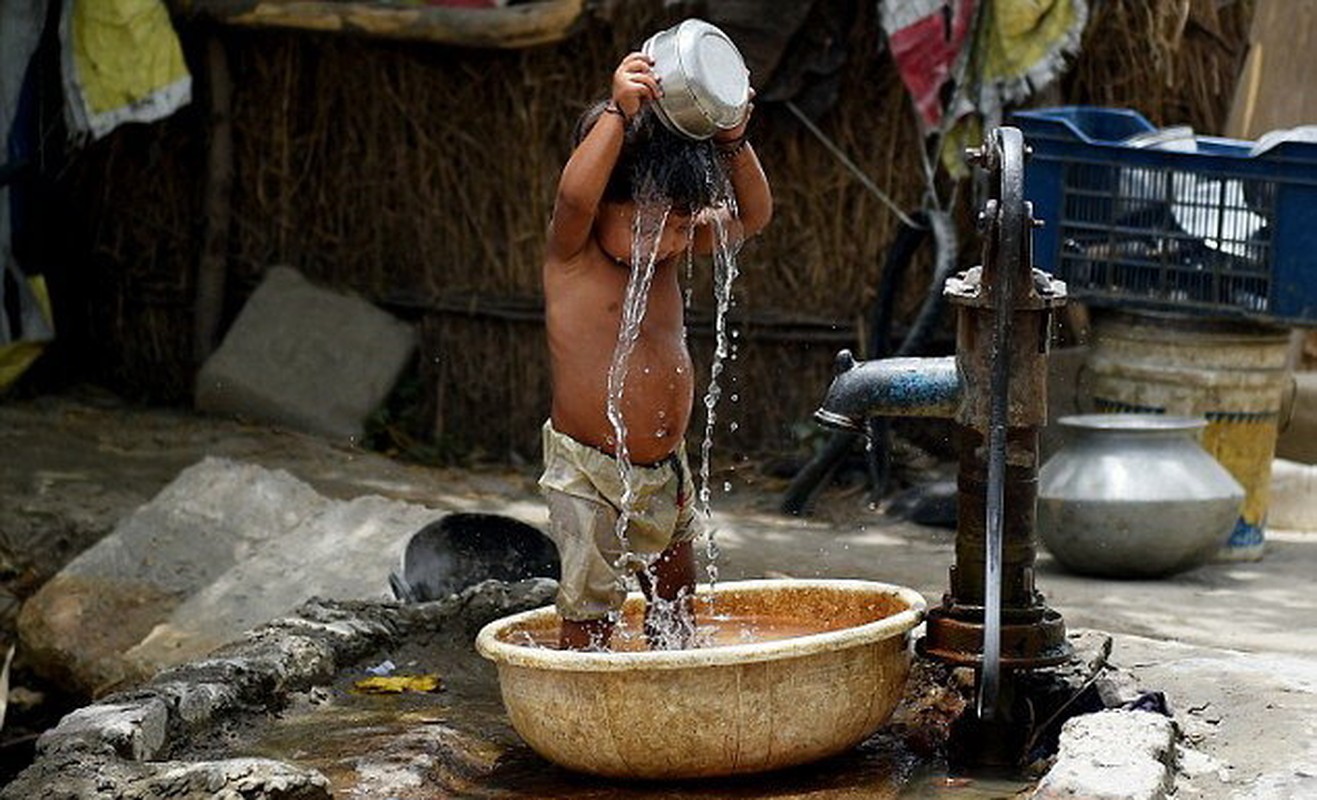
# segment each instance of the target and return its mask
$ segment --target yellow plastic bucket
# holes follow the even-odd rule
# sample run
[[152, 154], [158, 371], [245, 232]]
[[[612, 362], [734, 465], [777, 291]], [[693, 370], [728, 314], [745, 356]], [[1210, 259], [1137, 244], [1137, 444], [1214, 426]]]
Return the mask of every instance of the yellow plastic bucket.
[[1246, 493], [1240, 518], [1218, 560], [1255, 560], [1262, 557], [1271, 471], [1283, 399], [1291, 383], [1288, 360], [1289, 336], [1286, 329], [1256, 324], [1167, 314], [1106, 312], [1093, 319], [1091, 349], [1085, 365], [1087, 393], [1095, 410], [1109, 412], [1135, 412], [1203, 416], [1208, 422], [1201, 444], [1242, 484]]

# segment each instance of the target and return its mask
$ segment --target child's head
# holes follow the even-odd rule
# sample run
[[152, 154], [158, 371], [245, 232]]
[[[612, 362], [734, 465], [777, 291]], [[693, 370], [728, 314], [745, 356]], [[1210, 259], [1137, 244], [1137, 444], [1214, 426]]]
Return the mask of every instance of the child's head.
[[[651, 191], [671, 203], [674, 212], [690, 214], [715, 206], [726, 197], [726, 180], [712, 142], [691, 140], [670, 131], [650, 108], [645, 108], [628, 124], [621, 152], [605, 190], [603, 199], [608, 202], [621, 203], [637, 199], [643, 193]], [[573, 134], [573, 148], [582, 141], [604, 112], [608, 101], [601, 101], [588, 109], [579, 119]]]

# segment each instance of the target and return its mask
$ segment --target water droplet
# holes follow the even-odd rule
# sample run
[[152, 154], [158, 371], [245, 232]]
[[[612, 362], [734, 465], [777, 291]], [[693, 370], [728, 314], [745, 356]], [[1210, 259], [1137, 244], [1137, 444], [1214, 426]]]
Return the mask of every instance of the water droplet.
[[729, 481], [725, 481], [723, 484], [723, 489], [724, 493], [730, 493], [732, 490], [732, 483]]
[[736, 432], [739, 428], [739, 422], [732, 421], [729, 425], [729, 432]]

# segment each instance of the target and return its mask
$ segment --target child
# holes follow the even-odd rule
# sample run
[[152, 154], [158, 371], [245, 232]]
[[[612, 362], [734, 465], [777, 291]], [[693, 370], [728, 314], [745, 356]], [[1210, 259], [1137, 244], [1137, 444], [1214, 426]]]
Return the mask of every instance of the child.
[[[639, 566], [641, 587], [647, 597], [646, 630], [652, 646], [657, 646], [657, 614], [669, 614], [677, 619], [677, 647], [687, 644], [694, 625], [692, 603], [696, 575], [692, 542], [698, 532], [684, 441], [695, 395], [692, 362], [686, 346], [679, 264], [688, 247], [701, 255], [713, 252], [716, 222], [736, 244], [764, 228], [772, 213], [769, 184], [745, 135], [745, 122], [699, 143], [664, 129], [651, 106], [662, 94], [649, 57], [637, 51], [626, 56], [612, 75], [611, 99], [588, 110], [577, 125], [575, 148], [561, 175], [549, 231], [543, 276], [553, 388], [551, 416], [543, 428], [545, 470], [540, 482], [550, 513], [550, 535], [558, 546], [563, 572], [556, 606], [561, 614], [560, 647], [576, 649], [606, 649], [624, 596], [624, 576]], [[642, 263], [654, 254], [654, 272], [642, 324], [630, 355], [620, 412], [627, 432], [622, 450], [607, 412], [609, 376], [633, 259], [633, 220], [641, 191], [654, 191], [671, 209], [655, 241], [640, 242]], [[629, 457], [631, 498], [624, 538], [616, 533], [624, 489], [617, 460], [619, 450]], [[739, 214], [713, 209], [720, 199], [709, 170], [725, 176]]]

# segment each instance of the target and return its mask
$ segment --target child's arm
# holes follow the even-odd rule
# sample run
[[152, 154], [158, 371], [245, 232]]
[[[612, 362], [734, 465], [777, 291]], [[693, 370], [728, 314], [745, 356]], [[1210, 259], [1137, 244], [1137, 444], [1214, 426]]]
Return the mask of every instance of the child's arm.
[[[728, 217], [723, 220], [729, 240], [738, 244], [755, 235], [767, 225], [772, 215], [772, 198], [770, 186], [752, 146], [746, 139], [746, 129], [753, 106], [749, 106], [744, 120], [734, 128], [714, 134], [714, 142], [735, 196], [738, 213], [736, 217]], [[695, 234], [694, 249], [698, 254], [710, 254], [715, 246], [713, 223], [700, 225]]]
[[657, 98], [659, 93], [658, 81], [651, 71], [652, 59], [635, 51], [624, 58], [613, 74], [611, 102], [573, 152], [560, 176], [548, 238], [548, 254], [553, 260], [565, 261], [579, 253], [589, 240], [598, 206], [621, 149], [627, 122], [639, 112], [643, 104]]

